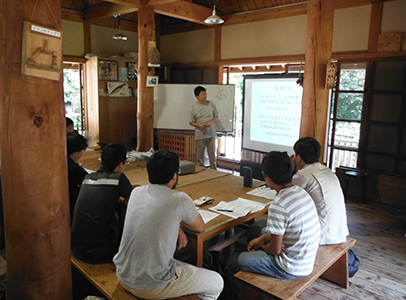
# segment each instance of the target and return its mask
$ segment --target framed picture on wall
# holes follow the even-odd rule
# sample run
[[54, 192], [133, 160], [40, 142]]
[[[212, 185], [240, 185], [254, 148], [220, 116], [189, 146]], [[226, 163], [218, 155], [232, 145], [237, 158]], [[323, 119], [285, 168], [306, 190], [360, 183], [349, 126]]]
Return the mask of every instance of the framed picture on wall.
[[146, 86], [149, 87], [153, 87], [158, 85], [159, 77], [157, 76], [147, 76], [147, 82]]
[[98, 62], [98, 66], [99, 80], [117, 80], [118, 70], [118, 63], [115, 61], [105, 61], [101, 60]]
[[128, 79], [129, 81], [133, 81], [137, 80], [137, 63], [133, 62], [127, 62], [128, 75]]

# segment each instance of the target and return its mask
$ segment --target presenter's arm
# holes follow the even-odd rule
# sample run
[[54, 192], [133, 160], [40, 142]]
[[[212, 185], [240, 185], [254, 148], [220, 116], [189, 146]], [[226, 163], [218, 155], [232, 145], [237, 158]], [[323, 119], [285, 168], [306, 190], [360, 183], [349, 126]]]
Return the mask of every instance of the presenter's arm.
[[218, 120], [218, 115], [216, 115], [212, 120], [206, 123], [206, 126], [209, 127], [210, 126]]
[[198, 215], [195, 219], [195, 220], [190, 223], [181, 222], [181, 225], [186, 228], [192, 231], [199, 232], [200, 232], [204, 231], [205, 227], [205, 226], [204, 222], [200, 214], [198, 214]]
[[189, 124], [194, 127], [206, 127], [204, 123], [202, 123], [190, 122]]

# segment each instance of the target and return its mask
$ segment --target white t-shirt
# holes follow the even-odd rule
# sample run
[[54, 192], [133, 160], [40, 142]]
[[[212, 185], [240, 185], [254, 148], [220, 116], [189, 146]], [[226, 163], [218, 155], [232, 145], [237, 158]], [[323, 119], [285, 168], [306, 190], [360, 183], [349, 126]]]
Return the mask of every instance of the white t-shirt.
[[307, 165], [296, 173], [293, 178], [292, 182], [306, 190], [312, 198], [316, 206], [319, 217], [320, 225], [320, 245], [324, 245], [335, 244], [345, 242], [349, 232], [348, 233], [346, 210], [343, 193], [337, 177], [328, 167], [318, 162]]
[[131, 194], [128, 204], [122, 238], [118, 252], [113, 260], [116, 266], [117, 277], [122, 282], [135, 289], [142, 290], [153, 290], [163, 287], [171, 281], [176, 272], [176, 262], [173, 257], [177, 244], [180, 222], [192, 223], [199, 214], [191, 198], [183, 192], [175, 191], [164, 185], [152, 184], [135, 188]]

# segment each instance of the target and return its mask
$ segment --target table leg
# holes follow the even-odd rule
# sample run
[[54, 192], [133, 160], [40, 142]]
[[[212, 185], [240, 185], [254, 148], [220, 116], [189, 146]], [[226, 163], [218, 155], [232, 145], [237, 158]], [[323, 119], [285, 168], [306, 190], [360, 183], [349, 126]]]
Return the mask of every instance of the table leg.
[[198, 235], [196, 239], [192, 238], [191, 241], [194, 252], [196, 256], [196, 266], [201, 267], [203, 267], [203, 261], [204, 245], [203, 241]]

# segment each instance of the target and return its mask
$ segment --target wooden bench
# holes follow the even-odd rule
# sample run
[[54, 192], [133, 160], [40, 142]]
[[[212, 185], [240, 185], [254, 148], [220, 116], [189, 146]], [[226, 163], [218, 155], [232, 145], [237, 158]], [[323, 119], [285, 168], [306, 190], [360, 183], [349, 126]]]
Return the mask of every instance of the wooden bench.
[[254, 299], [258, 300], [281, 299], [294, 299], [308, 287], [318, 278], [321, 277], [337, 284], [346, 289], [349, 283], [348, 272], [348, 251], [357, 241], [347, 237], [347, 241], [340, 244], [324, 246], [319, 246], [313, 272], [309, 275], [292, 280], [283, 280], [248, 272], [240, 271], [234, 275], [243, 282], [242, 299]]
[[[72, 265], [82, 274], [86, 277], [86, 279], [98, 289], [107, 299], [112, 300], [138, 300], [135, 296], [125, 290], [120, 283], [116, 275], [116, 269], [114, 263], [104, 264], [89, 264], [81, 261], [76, 258], [72, 255], [71, 260]], [[201, 300], [200, 296], [194, 295], [186, 295], [184, 296], [171, 299], [176, 300]]]

